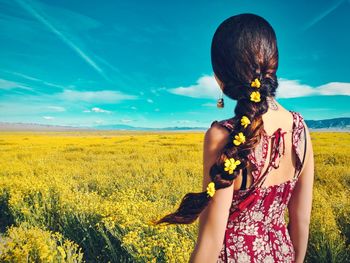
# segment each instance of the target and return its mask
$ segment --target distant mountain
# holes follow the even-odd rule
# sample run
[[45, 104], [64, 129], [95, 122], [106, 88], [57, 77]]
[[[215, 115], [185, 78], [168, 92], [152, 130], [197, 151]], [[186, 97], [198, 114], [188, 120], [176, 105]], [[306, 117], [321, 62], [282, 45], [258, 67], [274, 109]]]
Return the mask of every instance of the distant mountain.
[[102, 130], [151, 130], [176, 130], [203, 130], [208, 129], [205, 127], [176, 127], [178, 126], [172, 127], [157, 128], [145, 127], [139, 127], [127, 125], [119, 124], [114, 124], [110, 125], [102, 125], [94, 126], [95, 129]]
[[0, 122], [0, 131], [79, 131], [114, 130], [145, 130], [151, 131], [164, 130], [164, 131], [171, 130], [204, 130], [208, 128], [202, 127], [169, 127], [161, 128], [141, 127], [137, 127], [128, 125], [120, 124], [102, 125], [98, 125], [91, 127], [77, 127], [71, 126], [51, 125], [32, 123], [22, 123]]
[[49, 125], [33, 123], [18, 123], [4, 122], [0, 122], [0, 131], [62, 131], [83, 130], [92, 130], [88, 127], [77, 127], [69, 126], [53, 125]]
[[339, 129], [350, 130], [350, 118], [346, 117], [342, 117], [344, 118], [338, 118], [319, 120], [305, 120], [306, 123], [309, 128], [314, 129]]
[[[134, 131], [138, 130], [153, 131], [165, 131], [196, 130], [203, 131], [208, 129], [208, 127], [180, 127], [176, 126], [172, 127], [157, 128], [143, 127], [139, 127], [122, 124], [101, 125], [97, 125], [92, 127], [78, 127], [70, 126], [50, 125], [31, 123], [20, 123], [0, 122], [0, 131], [83, 131], [106, 130], [127, 130]], [[305, 120], [306, 123], [311, 130], [327, 130], [350, 131], [350, 117], [344, 117], [342, 118], [338, 118], [319, 120]]]

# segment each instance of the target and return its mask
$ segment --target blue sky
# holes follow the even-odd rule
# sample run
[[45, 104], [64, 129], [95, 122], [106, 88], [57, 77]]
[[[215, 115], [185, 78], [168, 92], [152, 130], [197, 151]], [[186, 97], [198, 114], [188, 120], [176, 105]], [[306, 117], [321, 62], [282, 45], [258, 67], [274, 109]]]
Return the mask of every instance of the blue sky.
[[142, 127], [194, 126], [207, 127], [212, 121], [232, 117], [235, 102], [224, 96], [226, 108], [216, 109], [216, 101], [220, 94], [220, 90], [213, 78], [212, 68], [210, 62], [210, 43], [216, 28], [225, 18], [240, 13], [254, 13], [262, 16], [270, 22], [276, 31], [280, 57], [278, 74], [279, 84], [277, 100], [288, 109], [298, 111], [307, 119], [321, 119], [341, 117], [350, 117], [350, 42], [349, 27], [350, 0], [277, 1], [182, 1], [102, 1], [62, 0], [58, 1], [0, 0], [0, 121], [82, 126], [90, 126], [116, 123]]

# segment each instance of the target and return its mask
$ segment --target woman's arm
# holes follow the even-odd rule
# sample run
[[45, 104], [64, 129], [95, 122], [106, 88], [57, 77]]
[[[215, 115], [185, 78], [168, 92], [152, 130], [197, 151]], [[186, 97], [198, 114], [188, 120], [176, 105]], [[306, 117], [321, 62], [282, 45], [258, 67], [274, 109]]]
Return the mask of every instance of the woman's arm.
[[[234, 183], [231, 186], [226, 188], [217, 190], [206, 208], [202, 212], [199, 217], [199, 231], [196, 245], [190, 259], [190, 263], [209, 263], [216, 262], [223, 244], [227, 221], [229, 215], [229, 211], [232, 201], [233, 189]], [[229, 133], [224, 128], [214, 125], [208, 129], [204, 137], [203, 156], [203, 184], [202, 188], [205, 192], [208, 184], [211, 180], [209, 173], [210, 168], [215, 162], [219, 154], [221, 149], [225, 146], [228, 141], [228, 137]]]
[[[294, 190], [288, 205], [289, 219], [288, 229], [296, 254], [296, 263], [303, 262], [306, 252], [308, 242], [309, 230], [310, 219], [311, 215], [312, 203], [312, 194], [314, 178], [314, 160], [312, 144], [310, 135], [308, 129], [306, 129], [307, 141], [307, 147], [305, 161], [301, 173]], [[305, 127], [307, 125], [304, 123]]]

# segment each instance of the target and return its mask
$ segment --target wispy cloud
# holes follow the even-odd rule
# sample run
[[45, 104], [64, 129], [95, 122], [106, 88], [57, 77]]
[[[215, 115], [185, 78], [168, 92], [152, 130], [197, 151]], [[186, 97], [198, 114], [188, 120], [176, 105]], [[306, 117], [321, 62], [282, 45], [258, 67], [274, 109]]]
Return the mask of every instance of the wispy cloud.
[[[33, 85], [32, 83], [28, 83], [28, 81], [23, 82], [21, 81], [5, 79], [1, 78], [0, 81], [0, 90], [6, 91], [8, 92], [15, 93], [21, 96], [25, 96], [28, 95], [28, 91], [38, 97], [39, 96], [45, 96], [48, 94], [43, 92], [39, 91], [37, 83]], [[27, 91], [25, 92], [21, 92], [23, 91]], [[21, 90], [23, 90], [22, 91], [18, 91]]]
[[52, 96], [64, 101], [81, 101], [85, 102], [104, 103], [114, 103], [119, 102], [125, 100], [133, 100], [138, 98], [137, 96], [125, 94], [121, 92], [117, 91], [110, 90], [92, 91], [82, 91], [70, 90], [66, 89], [61, 93], [53, 94]]
[[35, 91], [30, 87], [29, 87], [22, 83], [17, 82], [4, 79], [0, 79], [0, 91], [1, 89], [6, 90], [15, 89], [17, 88], [31, 91]]
[[92, 112], [101, 113], [111, 113], [111, 111], [105, 110], [97, 107], [93, 107], [91, 110]]
[[[281, 98], [285, 98], [321, 95], [350, 95], [350, 83], [335, 82], [331, 82], [317, 87], [313, 87], [309, 85], [302, 84], [297, 80], [290, 80], [282, 78], [279, 78], [279, 88], [278, 86], [276, 97]], [[192, 85], [187, 87], [181, 87], [167, 90], [170, 92], [179, 95], [191, 97], [196, 98], [217, 98], [219, 95], [219, 91], [220, 89], [214, 77], [212, 76], [203, 76], [198, 79], [196, 85]], [[205, 103], [201, 106], [215, 106], [215, 104], [209, 103]]]
[[69, 112], [63, 114], [75, 114], [82, 111], [82, 108], [87, 108], [91, 112], [104, 112], [105, 110], [97, 107], [93, 108], [88, 108], [92, 104], [116, 104], [126, 100], [133, 100], [138, 99], [138, 97], [111, 90], [91, 91], [84, 91], [64, 90], [64, 91], [51, 94], [36, 95], [30, 94], [2, 94], [0, 102], [0, 116], [4, 117], [7, 116], [26, 116], [30, 115], [35, 116], [39, 114], [49, 114], [52, 112], [60, 113], [65, 112], [67, 108], [69, 108]]
[[75, 43], [71, 40], [49, 21], [49, 19], [46, 14], [41, 14], [36, 10], [28, 3], [26, 1], [20, 0], [16, 0], [16, 1], [20, 6], [26, 10], [39, 21], [45, 26], [54, 34], [55, 34], [67, 45], [73, 50], [89, 65], [105, 79], [109, 81], [109, 79], [104, 72], [100, 66], [96, 64], [96, 62], [87, 54]]
[[50, 82], [40, 79], [36, 77], [25, 74], [18, 72], [14, 71], [2, 70], [2, 72], [10, 74], [13, 76], [20, 77], [21, 79], [40, 84], [50, 87], [53, 87], [63, 89], [64, 87], [64, 86]]
[[43, 116], [43, 118], [47, 120], [51, 120], [56, 119], [52, 116]]
[[329, 7], [328, 9], [321, 13], [308, 23], [305, 25], [303, 29], [304, 31], [310, 28], [319, 22], [326, 17], [335, 10], [344, 2], [347, 0], [339, 0]]

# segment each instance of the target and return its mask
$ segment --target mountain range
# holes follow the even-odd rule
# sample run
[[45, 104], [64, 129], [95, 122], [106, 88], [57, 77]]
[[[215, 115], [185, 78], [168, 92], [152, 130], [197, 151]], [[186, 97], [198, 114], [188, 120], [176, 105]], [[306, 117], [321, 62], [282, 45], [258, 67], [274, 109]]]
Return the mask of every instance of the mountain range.
[[[150, 131], [189, 130], [207, 130], [209, 127], [185, 127], [187, 126], [179, 127], [179, 126], [159, 128], [144, 127], [140, 127], [121, 124], [98, 125], [91, 127], [79, 127], [69, 126], [51, 125], [32, 123], [22, 123], [0, 122], [0, 131], [17, 131], [15, 130], [24, 131], [65, 131], [84, 130], [88, 131], [95, 130], [128, 130], [132, 131], [141, 130]], [[342, 117], [338, 118], [319, 120], [305, 120], [306, 123], [310, 130], [349, 131], [350, 131], [350, 117]]]

